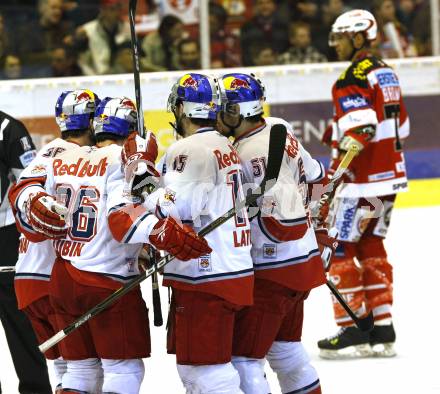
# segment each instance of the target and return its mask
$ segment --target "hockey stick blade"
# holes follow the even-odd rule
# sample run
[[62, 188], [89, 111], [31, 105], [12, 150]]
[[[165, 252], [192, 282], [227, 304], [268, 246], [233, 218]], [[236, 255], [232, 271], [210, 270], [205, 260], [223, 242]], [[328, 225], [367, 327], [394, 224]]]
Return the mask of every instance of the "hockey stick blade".
[[340, 304], [351, 318], [359, 329], [362, 331], [367, 332], [372, 330], [374, 326], [374, 319], [373, 315], [371, 311], [366, 317], [362, 318], [357, 317], [355, 313], [353, 312], [335, 286], [329, 279], [326, 283], [328, 287], [331, 291]]
[[[226, 213], [199, 231], [198, 235], [203, 236], [209, 233], [231, 218], [245, 206], [248, 201], [253, 203], [275, 184], [278, 177], [284, 153], [287, 131], [284, 126], [278, 127], [276, 125], [271, 128], [268, 155], [268, 159], [266, 175], [261, 184], [253, 194], [249, 196]], [[139, 275], [134, 279], [124, 285], [72, 323], [39, 346], [39, 350], [43, 353], [59, 342], [72, 332], [105, 309], [118, 299], [136, 287], [142, 282], [173, 260], [175, 256], [167, 255], [162, 258], [153, 266]], [[273, 179], [273, 183], [268, 181]], [[279, 151], [275, 151], [278, 147]], [[270, 163], [274, 161], [275, 164]]]

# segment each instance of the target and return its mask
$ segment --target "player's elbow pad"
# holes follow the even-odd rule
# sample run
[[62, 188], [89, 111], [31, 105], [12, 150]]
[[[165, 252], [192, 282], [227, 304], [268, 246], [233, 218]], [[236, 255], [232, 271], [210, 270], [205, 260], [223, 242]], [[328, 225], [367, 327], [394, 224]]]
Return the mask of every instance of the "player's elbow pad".
[[140, 205], [132, 204], [128, 204], [116, 209], [110, 209], [107, 218], [109, 229], [114, 239], [119, 242], [127, 243], [130, 236], [137, 228], [137, 222], [141, 215], [145, 214], [145, 208]]
[[275, 218], [268, 216], [261, 216], [259, 222], [261, 228], [267, 237], [272, 240], [276, 242], [281, 242], [294, 241], [303, 238], [308, 228], [308, 220], [306, 216], [301, 218], [286, 220], [276, 220]]

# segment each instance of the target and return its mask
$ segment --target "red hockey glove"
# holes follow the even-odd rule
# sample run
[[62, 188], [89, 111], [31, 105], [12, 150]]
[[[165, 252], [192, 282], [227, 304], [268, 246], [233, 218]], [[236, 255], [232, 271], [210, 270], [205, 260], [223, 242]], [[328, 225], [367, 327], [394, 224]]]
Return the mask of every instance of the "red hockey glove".
[[321, 253], [325, 247], [329, 247], [332, 251], [334, 253], [338, 245], [338, 243], [337, 239], [333, 237], [328, 234], [328, 230], [325, 228], [318, 228], [320, 229], [315, 229], [315, 234]]
[[345, 152], [349, 150], [351, 145], [357, 146], [359, 152], [367, 146], [369, 142], [375, 135], [376, 130], [374, 125], [367, 125], [366, 126], [362, 126], [358, 128], [346, 131], [344, 135], [339, 143], [339, 149]]
[[212, 250], [204, 238], [198, 236], [190, 226], [184, 225], [181, 227], [172, 217], [158, 221], [149, 237], [150, 243], [156, 248], [160, 250], [165, 250], [180, 260], [188, 260], [212, 253]]
[[63, 238], [66, 236], [67, 230], [66, 222], [64, 216], [67, 212], [67, 208], [59, 203], [50, 195], [44, 192], [40, 192], [36, 194], [31, 194], [26, 203], [26, 215], [29, 223], [36, 232], [43, 234], [47, 237], [53, 239]]
[[[144, 162], [147, 166], [151, 166], [154, 170], [154, 164], [157, 158], [158, 154], [158, 148], [156, 138], [154, 134], [150, 132], [148, 140], [146, 140], [140, 137], [137, 132], [132, 132], [128, 137], [123, 146], [121, 156], [121, 160], [124, 167], [130, 166], [134, 163], [139, 164], [139, 162]], [[141, 175], [140, 173], [142, 169], [138, 168], [138, 174]]]
[[338, 245], [337, 235], [338, 233], [334, 227], [330, 231], [323, 227], [315, 230], [315, 234], [320, 251], [323, 264], [325, 270], [328, 271], [332, 255], [334, 254]]
[[124, 143], [121, 154], [121, 160], [124, 168], [125, 178], [134, 194], [140, 195], [145, 187], [149, 188], [148, 192], [152, 192], [159, 182], [159, 174], [156, 170], [154, 164], [158, 154], [158, 148], [156, 138], [153, 133], [149, 133], [149, 138], [146, 140], [140, 137], [136, 132], [132, 132]]

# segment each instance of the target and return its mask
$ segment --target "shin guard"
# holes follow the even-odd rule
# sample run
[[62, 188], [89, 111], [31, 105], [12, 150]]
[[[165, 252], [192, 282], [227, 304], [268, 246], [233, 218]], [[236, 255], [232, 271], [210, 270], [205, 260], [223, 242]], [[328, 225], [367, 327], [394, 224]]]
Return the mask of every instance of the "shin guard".
[[[361, 316], [366, 313], [365, 294], [363, 284], [362, 269], [358, 268], [355, 263], [353, 258], [349, 257], [343, 258], [335, 258], [332, 262], [329, 273], [331, 280], [342, 295], [352, 310], [359, 316]], [[351, 319], [343, 308], [338, 302], [335, 297], [332, 296], [335, 319], [337, 324], [342, 326], [353, 324]]]

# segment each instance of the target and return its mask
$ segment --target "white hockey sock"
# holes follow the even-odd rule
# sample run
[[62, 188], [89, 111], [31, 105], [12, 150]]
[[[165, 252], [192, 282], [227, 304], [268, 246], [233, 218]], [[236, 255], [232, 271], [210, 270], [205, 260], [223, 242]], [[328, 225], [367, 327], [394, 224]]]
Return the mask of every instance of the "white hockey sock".
[[55, 378], [56, 387], [61, 386], [62, 384], [62, 378], [64, 374], [67, 370], [67, 363], [61, 356], [53, 361], [53, 367]]
[[231, 363], [224, 364], [195, 366], [177, 364], [178, 373], [187, 391], [187, 394], [236, 394], [243, 393], [240, 389], [240, 378], [238, 373]]
[[99, 359], [93, 358], [82, 360], [67, 360], [67, 370], [62, 377], [62, 385], [63, 389], [71, 389], [91, 393], [96, 392], [96, 383], [101, 373], [101, 367]]
[[289, 342], [275, 341], [272, 345], [266, 357], [271, 367], [277, 374], [282, 393], [287, 393], [307, 388], [307, 393], [320, 385], [318, 375], [315, 369], [310, 363], [310, 359], [301, 342]]
[[102, 389], [102, 393], [132, 394], [138, 394], [143, 380], [145, 371], [142, 359], [115, 360], [107, 359], [101, 359], [103, 371], [104, 371], [104, 381]]
[[270, 388], [265, 376], [264, 369], [265, 359], [256, 359], [244, 357], [232, 357], [232, 363], [235, 368], [238, 372], [240, 376], [240, 387], [243, 392], [247, 394], [266, 394], [270, 393]]

